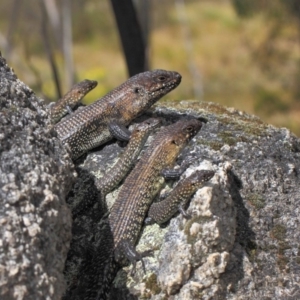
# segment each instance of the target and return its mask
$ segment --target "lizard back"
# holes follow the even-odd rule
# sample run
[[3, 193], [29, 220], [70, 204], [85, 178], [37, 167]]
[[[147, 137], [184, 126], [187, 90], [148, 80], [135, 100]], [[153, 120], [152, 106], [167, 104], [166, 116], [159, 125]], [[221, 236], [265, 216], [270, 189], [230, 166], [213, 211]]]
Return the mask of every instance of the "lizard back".
[[154, 197], [161, 187], [163, 182], [163, 178], [160, 173], [163, 169], [172, 167], [176, 159], [180, 152], [191, 138], [201, 129], [201, 122], [195, 119], [184, 119], [161, 130], [154, 138], [151, 144], [133, 170], [126, 179], [121, 189], [117, 199], [112, 208], [109, 220], [113, 235], [116, 249], [120, 248], [123, 241], [129, 242], [133, 246], [137, 239], [147, 211]]
[[215, 172], [210, 170], [197, 170], [188, 177], [179, 181], [177, 185], [173, 189], [170, 193], [167, 198], [159, 202], [152, 204], [148, 212], [148, 218], [150, 218], [157, 223], [161, 224], [167, 221], [178, 211], [180, 206], [184, 207], [193, 194], [206, 182], [210, 180], [214, 176]]

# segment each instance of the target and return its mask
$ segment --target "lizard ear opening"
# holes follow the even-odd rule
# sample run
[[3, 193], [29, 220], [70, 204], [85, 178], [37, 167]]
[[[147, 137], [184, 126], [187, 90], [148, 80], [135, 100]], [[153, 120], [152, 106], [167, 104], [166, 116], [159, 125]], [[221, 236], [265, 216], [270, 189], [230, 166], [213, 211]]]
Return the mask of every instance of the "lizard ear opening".
[[141, 88], [136, 87], [133, 89], [134, 93], [139, 94], [141, 90], [139, 89]]

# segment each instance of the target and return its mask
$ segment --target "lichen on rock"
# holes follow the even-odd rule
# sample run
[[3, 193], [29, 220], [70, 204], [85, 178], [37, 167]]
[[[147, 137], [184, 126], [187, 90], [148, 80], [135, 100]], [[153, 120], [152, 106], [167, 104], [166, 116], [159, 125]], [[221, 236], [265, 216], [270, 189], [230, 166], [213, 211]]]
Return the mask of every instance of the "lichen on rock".
[[47, 112], [44, 106], [43, 101], [35, 96], [32, 90], [19, 80], [0, 55], [0, 202], [0, 298], [4, 300], [21, 299], [60, 299], [65, 289], [65, 282], [63, 274], [64, 265], [71, 238], [71, 215], [65, 201], [66, 195], [70, 189], [75, 176], [73, 165], [68, 154], [51, 130]]
[[[207, 123], [183, 152], [180, 159], [192, 154], [198, 158], [198, 164], [205, 160], [211, 163], [215, 168], [229, 166], [223, 176], [228, 184], [218, 183], [211, 189], [210, 184], [200, 190], [191, 202], [188, 212], [195, 212], [192, 208], [199, 194], [210, 191], [218, 195], [226, 194], [226, 201], [198, 202], [196, 212], [203, 212], [190, 220], [183, 220], [181, 216], [172, 219], [163, 231], [157, 225], [153, 225], [152, 241], [158, 236], [154, 249], [154, 257], [145, 258], [147, 274], [143, 275], [140, 263], [135, 277], [129, 277], [130, 268], [120, 271], [121, 277], [116, 281], [112, 290], [111, 300], [116, 295], [122, 295], [122, 299], [135, 299], [142, 297], [149, 299], [250, 299], [257, 298], [296, 299], [300, 294], [298, 283], [300, 271], [298, 241], [300, 237], [299, 227], [300, 176], [300, 140], [288, 130], [265, 124], [258, 118], [236, 110], [205, 102], [195, 101], [172, 102], [168, 107], [158, 105], [149, 112], [149, 116], [159, 116], [171, 121], [188, 115], [207, 119]], [[146, 226], [136, 249], [143, 251], [150, 247], [145, 236], [149, 230]], [[161, 290], [159, 294], [153, 292], [142, 283], [155, 276], [156, 280], [155, 285]], [[227, 207], [222, 218], [216, 212], [223, 207]], [[214, 212], [210, 214], [208, 207]]]
[[[145, 258], [145, 262], [147, 271], [146, 278], [156, 277], [160, 293], [152, 294], [152, 299], [161, 299], [175, 294], [175, 299], [193, 299], [193, 295], [207, 292], [212, 287], [216, 288], [220, 274], [224, 272], [229, 259], [229, 253], [233, 246], [235, 239], [236, 217], [234, 204], [229, 193], [229, 180], [227, 176], [227, 170], [231, 170], [231, 166], [228, 162], [215, 167], [208, 161], [197, 160], [181, 177], [188, 176], [191, 172], [201, 169], [215, 169], [216, 173], [212, 180], [197, 192], [189, 205], [188, 212], [192, 217], [188, 220], [180, 215], [172, 219], [168, 227], [163, 229], [156, 225], [146, 228], [140, 239], [137, 249], [141, 251], [152, 249], [154, 253], [154, 257]], [[144, 284], [140, 284], [143, 271], [139, 263], [137, 270], [137, 275], [132, 278], [130, 276], [131, 267], [123, 269], [120, 273], [124, 277], [124, 271], [127, 272], [127, 289], [138, 298], [143, 298], [152, 291], [145, 289]]]
[[[258, 118], [232, 108], [202, 101], [182, 101], [167, 104], [169, 107], [158, 105], [146, 113], [138, 122], [149, 116], [161, 117], [165, 126], [183, 117], [192, 116], [208, 121], [197, 135], [182, 152], [179, 161], [191, 155], [196, 158], [183, 177], [197, 168], [213, 168], [216, 172], [214, 178], [196, 193], [187, 209], [193, 218], [186, 220], [178, 213], [163, 228], [155, 224], [144, 228], [137, 246], [138, 251], [153, 250], [153, 256], [145, 257], [146, 271], [145, 275], [139, 262], [134, 276], [130, 276], [131, 266], [127, 266], [120, 270], [112, 286], [110, 299], [277, 299], [300, 299], [300, 268], [299, 227], [300, 203], [300, 140], [288, 130], [265, 124]], [[105, 283], [109, 266], [99, 263], [105, 255], [111, 255], [112, 239], [102, 218], [108, 213], [108, 206], [97, 203], [98, 193], [94, 184], [94, 176], [99, 177], [115, 162], [121, 147], [114, 141], [90, 152], [86, 158], [76, 161], [78, 177], [67, 199], [71, 207], [86, 197], [92, 198], [96, 203], [91, 211], [73, 220], [72, 241], [65, 267], [65, 278], [62, 273], [71, 237], [71, 214], [65, 203], [65, 199], [75, 176], [72, 162], [66, 150], [56, 138], [48, 126], [50, 122], [42, 101], [35, 96], [30, 88], [20, 82], [1, 56], [0, 59], [0, 198], [2, 202], [0, 209], [0, 299], [60, 299], [65, 289], [64, 277], [69, 287], [63, 299], [89, 299], [86, 293], [96, 294]], [[113, 202], [118, 193], [114, 192], [108, 195], [109, 201]], [[167, 189], [172, 188], [173, 184], [169, 182]]]

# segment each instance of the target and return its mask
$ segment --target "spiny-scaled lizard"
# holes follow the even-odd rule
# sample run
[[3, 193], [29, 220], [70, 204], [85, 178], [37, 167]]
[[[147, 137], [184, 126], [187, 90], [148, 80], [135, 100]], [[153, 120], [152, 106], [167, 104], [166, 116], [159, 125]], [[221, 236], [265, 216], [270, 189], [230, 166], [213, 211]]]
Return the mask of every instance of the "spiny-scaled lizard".
[[[151, 143], [142, 155], [139, 161], [125, 180], [121, 188], [118, 198], [113, 206], [109, 217], [101, 219], [95, 228], [95, 235], [93, 245], [89, 247], [91, 259], [81, 267], [86, 271], [78, 274], [76, 288], [70, 286], [67, 291], [68, 296], [66, 299], [102, 300], [107, 299], [111, 284], [120, 267], [119, 262], [124, 263], [124, 258], [128, 258], [135, 266], [137, 260], [141, 260], [146, 253], [139, 254], [135, 249], [135, 245], [147, 211], [153, 199], [162, 187], [165, 178], [169, 173], [174, 180], [175, 173], [172, 169], [170, 173], [168, 168], [172, 168], [178, 155], [191, 138], [200, 130], [202, 123], [196, 119], [183, 119], [173, 124], [168, 126], [160, 130], [153, 138]], [[177, 171], [178, 178], [184, 170], [182, 168]]]
[[80, 102], [85, 95], [97, 86], [97, 81], [95, 81], [86, 79], [72, 86], [71, 90], [69, 91], [60, 99], [57, 102], [50, 106], [50, 111], [51, 121], [53, 124], [59, 122], [66, 114], [71, 113], [72, 113], [72, 110], [76, 108], [80, 103]]
[[[95, 184], [101, 195], [99, 201], [104, 201], [107, 194], [115, 188], [123, 179], [132, 168], [136, 161], [151, 132], [160, 125], [160, 119], [154, 118], [149, 118], [141, 123], [137, 124], [131, 133], [129, 142], [124, 151], [122, 152], [117, 161], [103, 176], [95, 181]], [[73, 217], [75, 217], [82, 212], [87, 210], [94, 205], [94, 201], [90, 202], [83, 200], [73, 211]]]
[[[202, 123], [196, 119], [183, 119], [173, 124], [168, 126], [163, 129], [155, 136], [153, 141], [141, 158], [131, 173], [127, 177], [113, 206], [109, 217], [109, 221], [114, 241], [114, 252], [116, 261], [122, 263], [124, 258], [126, 258], [133, 263], [133, 271], [137, 261], [141, 260], [144, 267], [142, 258], [145, 253], [140, 254], [135, 249], [135, 244], [139, 235], [146, 214], [153, 199], [162, 187], [163, 181], [162, 173], [166, 179], [168, 174], [166, 169], [171, 168], [180, 152], [192, 137], [200, 130]], [[171, 171], [172, 178], [174, 178], [174, 170]], [[179, 170], [178, 175], [179, 177], [183, 170]]]
[[204, 183], [208, 181], [214, 176], [215, 172], [210, 170], [197, 170], [186, 178], [178, 182], [176, 186], [165, 199], [159, 202], [152, 204], [148, 212], [148, 216], [145, 221], [146, 224], [151, 224], [155, 222], [161, 224], [167, 221], [179, 210], [185, 218], [189, 218], [188, 214], [185, 212], [184, 208], [188, 201], [192, 196]]
[[102, 98], [90, 105], [76, 111], [67, 118], [63, 119], [58, 123], [54, 127], [60, 139], [64, 144], [68, 144], [71, 149], [72, 158], [76, 159], [89, 150], [95, 147], [105, 143], [115, 137], [121, 140], [129, 140], [130, 134], [125, 127], [135, 118], [146, 110], [163, 96], [178, 86], [181, 81], [181, 75], [177, 72], [161, 70], [155, 70], [138, 74], [132, 77]]

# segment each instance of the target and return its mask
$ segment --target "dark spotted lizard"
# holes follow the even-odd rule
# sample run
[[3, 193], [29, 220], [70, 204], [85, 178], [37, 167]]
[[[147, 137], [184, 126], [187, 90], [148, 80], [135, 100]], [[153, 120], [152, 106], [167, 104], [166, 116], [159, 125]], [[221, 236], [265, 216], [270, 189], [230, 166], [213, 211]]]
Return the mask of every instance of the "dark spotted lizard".
[[[115, 188], [123, 179], [132, 168], [136, 161], [147, 139], [152, 131], [160, 124], [160, 119], [150, 118], [143, 122], [136, 125], [132, 133], [131, 134], [129, 142], [125, 149], [121, 154], [116, 163], [108, 170], [105, 173], [101, 178], [95, 180], [95, 184], [101, 195], [99, 200], [104, 201], [107, 194]], [[93, 201], [82, 200], [78, 206], [74, 208], [72, 212], [74, 217], [92, 207], [96, 203]]]
[[[114, 241], [114, 251], [116, 261], [122, 262], [125, 256], [135, 267], [136, 261], [141, 260], [144, 255], [139, 253], [135, 249], [135, 244], [139, 235], [146, 214], [153, 199], [162, 187], [163, 181], [162, 173], [167, 178], [168, 173], [166, 169], [172, 168], [178, 155], [192, 137], [200, 130], [202, 123], [196, 119], [183, 119], [173, 124], [168, 126], [163, 129], [154, 137], [153, 141], [141, 158], [133, 170], [125, 180], [118, 196], [111, 210], [109, 221]], [[172, 179], [175, 171], [171, 170]], [[178, 172], [179, 177], [182, 172]]]
[[50, 106], [50, 109], [51, 121], [53, 124], [59, 122], [63, 117], [69, 113], [73, 113], [71, 112], [77, 107], [84, 96], [93, 89], [97, 86], [97, 81], [95, 81], [86, 79], [76, 84], [60, 99], [57, 102]]
[[192, 196], [204, 183], [208, 181], [214, 176], [215, 172], [210, 170], [197, 170], [186, 178], [178, 182], [176, 186], [165, 199], [159, 202], [152, 204], [148, 212], [148, 216], [145, 221], [146, 224], [151, 224], [155, 222], [161, 224], [167, 221], [179, 210], [184, 217], [188, 218], [188, 216], [184, 209], [188, 201]]
[[89, 150], [107, 142], [115, 137], [121, 140], [129, 140], [130, 134], [125, 126], [129, 125], [131, 121], [146, 110], [163, 96], [178, 86], [181, 81], [181, 75], [177, 72], [161, 70], [155, 70], [138, 74], [132, 77], [102, 98], [92, 104], [74, 112], [69, 117], [65, 118], [55, 125], [55, 129], [59, 138], [64, 144], [68, 144], [71, 150], [72, 159], [76, 159]]

